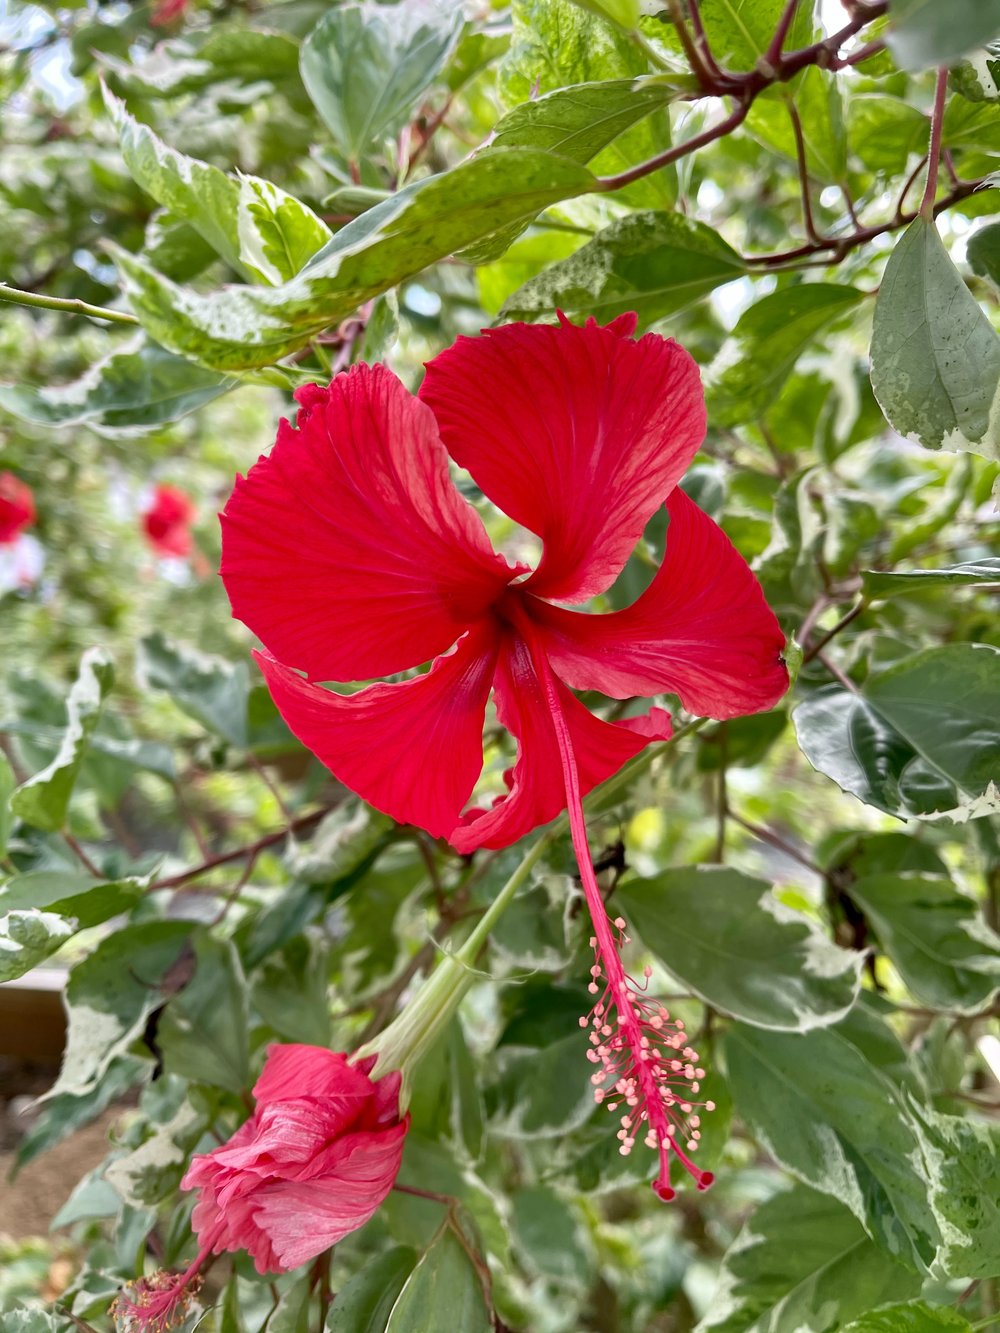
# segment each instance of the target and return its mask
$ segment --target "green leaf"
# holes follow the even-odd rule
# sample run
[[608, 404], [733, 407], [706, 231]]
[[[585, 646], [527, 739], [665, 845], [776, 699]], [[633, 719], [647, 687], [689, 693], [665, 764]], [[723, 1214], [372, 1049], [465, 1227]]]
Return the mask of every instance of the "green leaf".
[[19, 384], [0, 384], [0, 407], [23, 420], [42, 425], [67, 426], [86, 425], [104, 436], [133, 435], [177, 419], [230, 391], [239, 382], [236, 378], [220, 375], [170, 353], [140, 333], [91, 366], [81, 378], [66, 385], [33, 387]]
[[171, 149], [148, 127], [130, 115], [121, 101], [105, 90], [105, 103], [117, 130], [125, 165], [136, 183], [176, 218], [191, 225], [229, 266], [241, 273], [246, 271], [241, 263], [237, 219], [240, 189], [237, 182], [216, 167]]
[[327, 225], [303, 203], [273, 183], [251, 176], [240, 176], [239, 185], [237, 227], [240, 258], [245, 267], [272, 284], [279, 284], [294, 277], [314, 254], [330, 241], [332, 233]]
[[443, 258], [540, 211], [552, 203], [592, 190], [595, 178], [580, 164], [536, 149], [507, 149], [488, 151], [440, 175], [416, 181], [342, 228], [293, 280], [273, 288], [230, 286], [206, 295], [173, 283], [124, 250], [110, 246], [137, 314], [155, 339], [178, 353], [225, 371], [267, 365], [308, 342], [312, 335], [354, 313], [358, 306]]
[[629, 128], [656, 110], [668, 106], [677, 96], [676, 89], [661, 75], [578, 84], [555, 90], [512, 109], [496, 124], [490, 147], [534, 147], [558, 153], [581, 163], [587, 162]]
[[536, 1186], [516, 1191], [512, 1200], [512, 1223], [515, 1241], [530, 1269], [556, 1281], [587, 1285], [592, 1272], [591, 1262], [582, 1242], [580, 1224], [567, 1202], [553, 1190], [545, 1186]]
[[[179, 1104], [170, 1118], [153, 1126], [153, 1132], [138, 1146], [109, 1163], [104, 1171], [104, 1176], [124, 1202], [136, 1208], [157, 1204], [177, 1189], [192, 1153], [206, 1128], [206, 1117], [194, 1107], [186, 1094], [186, 1084], [177, 1079]], [[148, 1086], [144, 1098], [152, 1088], [160, 1088], [162, 1081]]]
[[979, 584], [1000, 584], [1000, 557], [990, 557], [937, 569], [919, 569], [904, 571], [861, 570], [862, 590], [868, 598], [879, 598], [948, 586], [965, 586]]
[[840, 87], [837, 78], [813, 65], [806, 69], [795, 83], [794, 91], [782, 85], [772, 96], [757, 98], [747, 118], [748, 128], [764, 143], [796, 163], [798, 159], [796, 138], [791, 117], [791, 107], [799, 115], [808, 172], [815, 180], [837, 183], [845, 182], [847, 144]]
[[129, 878], [109, 882], [77, 871], [50, 871], [38, 870], [16, 875], [0, 886], [0, 914], [30, 908], [47, 909], [61, 916], [75, 918], [76, 930], [96, 925], [130, 909], [141, 897], [149, 880]]
[[889, 424], [901, 435], [930, 449], [965, 450], [1000, 460], [1000, 445], [994, 407], [1000, 380], [1000, 339], [948, 256], [934, 224], [917, 217], [899, 239], [888, 262], [876, 302], [871, 349], [871, 380], [874, 393]]
[[735, 1107], [752, 1134], [777, 1161], [801, 1181], [845, 1204], [879, 1245], [908, 1268], [930, 1264], [941, 1238], [929, 1205], [919, 1154], [920, 1134], [897, 1088], [836, 1028], [821, 1028], [800, 1036], [765, 1031], [735, 1024], [723, 1040]]
[[385, 1333], [387, 1321], [398, 1298], [417, 1261], [417, 1254], [407, 1247], [395, 1247], [367, 1263], [338, 1293], [326, 1324], [326, 1333]]
[[869, 678], [857, 695], [836, 686], [822, 688], [793, 710], [799, 744], [813, 766], [867, 804], [901, 817], [949, 816], [959, 822], [993, 812], [995, 759], [1000, 742], [1000, 650], [985, 644], [954, 644], [922, 651]]
[[997, 57], [997, 46], [995, 42], [980, 50], [972, 52], [967, 59], [963, 60], [951, 69], [949, 77], [949, 87], [973, 103], [1000, 101], [1000, 61]]
[[210, 656], [170, 639], [158, 630], [139, 640], [136, 656], [137, 677], [143, 688], [165, 690], [178, 707], [210, 731], [238, 747], [247, 745], [247, 710], [250, 687], [249, 670], [244, 662], [230, 663], [221, 658]]
[[328, 994], [329, 972], [328, 949], [325, 939], [317, 933], [303, 932], [292, 939], [279, 954], [273, 954], [263, 962], [252, 982], [251, 999], [253, 1007], [265, 1022], [285, 1039], [329, 1047], [332, 1038]]
[[861, 908], [876, 932], [880, 943], [914, 997], [927, 1006], [973, 1014], [982, 1008], [1000, 988], [1000, 938], [988, 927], [973, 901], [957, 892], [949, 879], [939, 876], [909, 873], [866, 876], [849, 885], [848, 894]]
[[[512, 6], [513, 34], [510, 49], [499, 69], [500, 94], [512, 108], [569, 86], [632, 79], [649, 74], [648, 58], [625, 31], [568, 0], [515, 0]], [[593, 168], [601, 174], [616, 174], [663, 151], [670, 144], [671, 126], [667, 109], [659, 109], [619, 135], [597, 158]], [[659, 170], [616, 193], [616, 197], [638, 207], [671, 208], [676, 201], [676, 174], [672, 166]]]
[[9, 837], [13, 823], [14, 814], [10, 807], [10, 798], [16, 787], [16, 778], [9, 762], [4, 754], [0, 753], [0, 857], [6, 856]]
[[0, 1312], [0, 1333], [70, 1333], [74, 1326], [68, 1318], [50, 1312], [40, 1308], [16, 1308]]
[[107, 695], [113, 685], [114, 673], [111, 661], [101, 648], [90, 648], [83, 655], [78, 676], [66, 701], [67, 723], [58, 751], [51, 763], [20, 786], [10, 798], [11, 810], [28, 824], [55, 833], [64, 826], [72, 792]]
[[888, 1306], [869, 1312], [843, 1328], [840, 1333], [972, 1333], [973, 1326], [960, 1312], [952, 1308], [931, 1305], [918, 1300]]
[[[701, 0], [701, 16], [712, 51], [716, 58], [741, 70], [751, 70], [766, 53], [785, 7], [785, 0]], [[811, 6], [799, 4], [785, 44], [787, 51], [807, 46], [813, 37]]]
[[893, 177], [905, 171], [911, 154], [926, 150], [928, 131], [927, 118], [918, 108], [894, 97], [870, 94], [851, 97], [847, 105], [848, 126], [851, 151], [871, 170]]
[[977, 229], [967, 242], [966, 257], [971, 268], [977, 275], [989, 278], [995, 285], [1000, 285], [1000, 223], [992, 223]]
[[1000, 34], [1000, 0], [949, 0], [945, 6], [937, 0], [893, 0], [891, 15], [892, 21], [886, 35], [887, 44], [899, 68], [911, 70], [935, 68], [949, 64]]
[[714, 1008], [756, 1026], [782, 1031], [800, 1031], [837, 1022], [848, 1012], [858, 994], [863, 955], [837, 947], [805, 917], [780, 903], [767, 883], [722, 866], [667, 870], [650, 879], [631, 878], [618, 888], [616, 897], [626, 918], [670, 972]]
[[22, 910], [8, 910], [0, 919], [0, 982], [6, 982], [23, 975], [57, 950], [75, 931], [74, 925], [55, 914], [34, 909]]
[[101, 940], [90, 955], [72, 970], [64, 993], [69, 1023], [61, 1072], [47, 1099], [66, 1093], [79, 1097], [97, 1088], [113, 1061], [126, 1054], [134, 1041], [141, 1035], [151, 1012], [163, 1004], [164, 995], [159, 988], [166, 974], [180, 960], [192, 927], [189, 921], [154, 921], [125, 927]]
[[[567, 1035], [540, 1048], [501, 1051], [498, 1061], [500, 1075], [487, 1093], [490, 1129], [498, 1135], [518, 1139], [554, 1138], [582, 1125], [593, 1113], [593, 1090], [589, 1082], [583, 1042], [578, 1027]], [[538, 1077], [539, 1068], [544, 1068], [545, 1078]], [[577, 1008], [578, 1015], [586, 1011], [583, 1006]]]
[[193, 978], [168, 1002], [160, 1021], [157, 1035], [166, 1069], [187, 1079], [223, 1088], [237, 1094], [245, 1093], [251, 1084], [248, 1036], [248, 1006], [245, 980], [235, 948], [231, 941], [217, 939], [204, 930], [193, 934], [195, 965]]
[[723, 1260], [719, 1287], [696, 1333], [824, 1333], [861, 1312], [883, 1302], [916, 1294], [920, 1288], [920, 1277], [893, 1262], [869, 1239], [859, 1221], [840, 1202], [798, 1184], [757, 1207]]
[[967, 1279], [996, 1277], [1000, 1272], [1000, 1127], [996, 1124], [947, 1115], [913, 1103], [913, 1113], [924, 1131], [923, 1149], [932, 1205], [940, 1225], [943, 1244], [938, 1258], [948, 1275]]
[[369, 151], [381, 149], [387, 139], [395, 138], [413, 115], [420, 100], [445, 65], [462, 25], [462, 11], [442, 4], [402, 5], [390, 10], [379, 4], [343, 4], [326, 13], [302, 45], [301, 74], [309, 95], [343, 155], [351, 162], [359, 162]]
[[573, 0], [577, 4], [602, 18], [609, 20], [630, 31], [639, 30], [640, 10], [639, 0]]
[[685, 308], [717, 287], [740, 277], [746, 271], [740, 258], [714, 230], [682, 214], [639, 211], [615, 221], [568, 258], [551, 264], [507, 299], [501, 313], [511, 319], [551, 318], [556, 307], [571, 315], [594, 316], [602, 322], [627, 311], [636, 311], [643, 326]]
[[710, 419], [718, 426], [733, 426], [753, 420], [778, 396], [799, 356], [821, 331], [855, 306], [865, 297], [862, 291], [848, 286], [818, 283], [805, 283], [781, 289], [764, 297], [743, 313], [706, 375], [706, 394]]
[[459, 1330], [463, 1333], [489, 1333], [493, 1325], [486, 1309], [481, 1280], [464, 1249], [451, 1229], [445, 1229], [422, 1257], [406, 1281], [385, 1326], [385, 1333], [426, 1333], [430, 1330]]

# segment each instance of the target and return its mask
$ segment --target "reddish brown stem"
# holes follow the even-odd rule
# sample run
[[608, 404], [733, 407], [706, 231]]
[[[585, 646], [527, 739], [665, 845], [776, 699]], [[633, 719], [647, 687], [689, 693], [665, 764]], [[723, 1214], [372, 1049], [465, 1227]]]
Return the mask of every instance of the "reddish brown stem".
[[919, 211], [921, 216], [928, 221], [932, 221], [934, 216], [934, 204], [937, 188], [940, 161], [944, 111], [947, 88], [948, 70], [942, 67], [938, 72], [931, 121], [927, 177], [925, 188]]

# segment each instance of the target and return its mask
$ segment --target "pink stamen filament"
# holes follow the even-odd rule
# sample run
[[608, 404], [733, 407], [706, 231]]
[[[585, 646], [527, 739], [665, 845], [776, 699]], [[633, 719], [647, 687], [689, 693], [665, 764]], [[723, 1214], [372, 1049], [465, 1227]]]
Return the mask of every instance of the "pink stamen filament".
[[672, 1152], [703, 1191], [713, 1182], [713, 1174], [697, 1167], [676, 1140], [683, 1132], [688, 1152], [694, 1152], [701, 1137], [696, 1109], [714, 1109], [713, 1103], [695, 1103], [689, 1094], [696, 1094], [705, 1071], [697, 1067], [697, 1053], [687, 1044], [682, 1021], [672, 1021], [663, 1006], [640, 998], [641, 989], [625, 972], [618, 945], [627, 941], [622, 918], [610, 923], [593, 867], [572, 740], [548, 660], [529, 635], [527, 644], [548, 705], [560, 755], [572, 842], [594, 931], [595, 963], [591, 970], [590, 992], [599, 996], [590, 1014], [580, 1019], [581, 1027], [591, 1027], [589, 1059], [602, 1067], [591, 1078], [597, 1103], [608, 1101], [610, 1111], [623, 1109], [620, 1153], [628, 1155], [645, 1123], [644, 1142], [658, 1152], [660, 1168], [652, 1187], [662, 1200], [673, 1199], [675, 1192], [670, 1181], [670, 1156]]
[[201, 1269], [207, 1264], [220, 1231], [221, 1226], [212, 1233], [189, 1267], [181, 1274], [160, 1271], [127, 1283], [112, 1303], [110, 1312], [117, 1324], [129, 1333], [167, 1333], [181, 1324], [187, 1316], [189, 1303], [201, 1285]]

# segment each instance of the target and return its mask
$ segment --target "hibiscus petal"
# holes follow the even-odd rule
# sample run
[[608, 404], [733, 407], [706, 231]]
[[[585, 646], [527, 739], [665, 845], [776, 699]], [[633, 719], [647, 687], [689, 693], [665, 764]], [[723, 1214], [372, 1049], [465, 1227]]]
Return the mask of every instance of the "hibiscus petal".
[[633, 342], [634, 318], [601, 328], [591, 318], [585, 327], [512, 324], [486, 331], [478, 338], [463, 337], [429, 363], [419, 396], [433, 409], [446, 447], [497, 506], [544, 540], [543, 560], [526, 586], [540, 596], [579, 602], [607, 588], [617, 576], [651, 516], [671, 491], [697, 451], [705, 431], [705, 409], [697, 365], [680, 345], [651, 333]]
[[339, 1141], [327, 1159], [327, 1174], [304, 1182], [274, 1182], [262, 1187], [254, 1196], [253, 1208], [256, 1225], [268, 1236], [281, 1266], [287, 1270], [305, 1263], [368, 1221], [391, 1189], [401, 1163], [404, 1141], [409, 1125], [409, 1116], [400, 1124], [378, 1132], [350, 1135]]
[[556, 672], [575, 689], [595, 689], [613, 697], [647, 696], [666, 691], [677, 693], [687, 709], [699, 715], [722, 719], [770, 708], [788, 689], [788, 673], [780, 657], [786, 640], [754, 574], [719, 526], [678, 488], [666, 502], [670, 517], [665, 558], [652, 583], [631, 607], [606, 615], [586, 615], [536, 601], [529, 603], [531, 616], [544, 630], [545, 650]]
[[274, 1043], [268, 1047], [262, 1071], [253, 1089], [253, 1095], [258, 1104], [308, 1097], [325, 1097], [333, 1095], [362, 1099], [373, 1094], [373, 1085], [365, 1073], [349, 1062], [346, 1054], [313, 1045], [298, 1043]]
[[[503, 648], [496, 671], [495, 694], [498, 718], [518, 740], [518, 757], [509, 776], [510, 790], [487, 811], [467, 811], [458, 827], [448, 838], [458, 852], [467, 853], [481, 847], [500, 848], [515, 842], [533, 828], [552, 820], [566, 805], [560, 757], [549, 710], [527, 646], [521, 638], [512, 638]], [[651, 741], [669, 739], [671, 732], [669, 713], [655, 708], [647, 715], [612, 724], [596, 717], [559, 681], [555, 682], [573, 742], [582, 795], [609, 777]]]
[[298, 430], [282, 422], [274, 448], [237, 483], [221, 517], [223, 536], [222, 574], [234, 611], [278, 658], [320, 680], [361, 680], [419, 665], [448, 648], [493, 601], [514, 573], [493, 551], [478, 514], [459, 496], [448, 476], [448, 460], [431, 413], [385, 367], [359, 365], [333, 380], [327, 390], [314, 385], [299, 391]]
[[427, 673], [400, 684], [374, 684], [351, 696], [337, 695], [308, 682], [266, 654], [255, 653], [280, 713], [295, 735], [346, 785], [372, 805], [402, 823], [416, 824], [437, 837], [450, 833], [482, 769], [482, 728], [496, 653], [494, 628], [484, 624], [463, 637], [452, 654], [438, 658]]

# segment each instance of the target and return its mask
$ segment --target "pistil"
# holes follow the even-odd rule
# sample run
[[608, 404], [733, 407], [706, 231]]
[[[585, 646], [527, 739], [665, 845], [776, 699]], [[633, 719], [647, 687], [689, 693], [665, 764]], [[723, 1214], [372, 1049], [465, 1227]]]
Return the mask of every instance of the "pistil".
[[699, 1110], [714, 1110], [713, 1102], [695, 1102], [705, 1071], [699, 1067], [697, 1053], [689, 1044], [682, 1019], [673, 1019], [663, 1005], [644, 996], [651, 972], [647, 967], [642, 986], [626, 973], [619, 949], [628, 942], [624, 918], [609, 919], [593, 867], [586, 829], [577, 766], [571, 736], [546, 655], [528, 638], [528, 648], [548, 706], [560, 756], [572, 842], [594, 931], [591, 941], [595, 957], [588, 991], [597, 998], [591, 1012], [580, 1019], [581, 1028], [591, 1028], [589, 1059], [598, 1066], [591, 1078], [596, 1102], [621, 1115], [618, 1135], [621, 1155], [628, 1155], [639, 1137], [659, 1155], [659, 1171], [651, 1186], [663, 1201], [676, 1196], [669, 1173], [672, 1154], [691, 1175], [698, 1189], [707, 1189], [715, 1178], [690, 1160], [701, 1138]]

